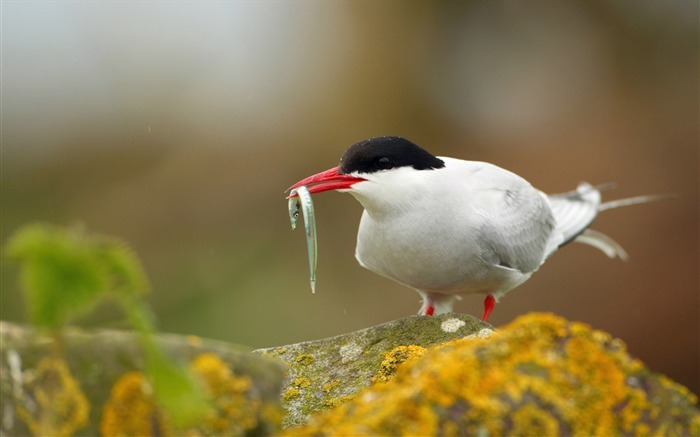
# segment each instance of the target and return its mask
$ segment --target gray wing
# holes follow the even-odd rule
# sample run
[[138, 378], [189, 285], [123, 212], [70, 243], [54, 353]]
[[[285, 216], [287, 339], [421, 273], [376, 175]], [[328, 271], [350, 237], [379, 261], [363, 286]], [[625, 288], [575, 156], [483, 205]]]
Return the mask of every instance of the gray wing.
[[627, 253], [618, 243], [606, 235], [588, 228], [599, 212], [620, 207], [645, 203], [664, 199], [670, 196], [648, 195], [615, 200], [601, 203], [601, 189], [609, 187], [610, 184], [595, 186], [583, 182], [572, 192], [547, 196], [548, 200], [556, 221], [556, 231], [562, 234], [562, 239], [548, 254], [552, 253], [559, 247], [571, 241], [575, 241], [592, 246], [604, 252], [608, 257], [613, 258], [617, 257], [624, 260], [628, 258]]
[[563, 235], [563, 240], [559, 243], [559, 247], [575, 239], [584, 232], [597, 216], [601, 200], [601, 195], [598, 189], [587, 183], [583, 182], [578, 186], [576, 190], [568, 193], [552, 195], [547, 196], [553, 214], [556, 221], [556, 229]]
[[527, 183], [517, 183], [504, 190], [493, 190], [488, 194], [489, 202], [480, 203], [485, 206], [481, 211], [485, 219], [481, 227], [480, 237], [481, 257], [488, 263], [506, 268], [515, 269], [525, 273], [532, 273], [543, 263], [555, 225], [555, 221], [546, 198], [542, 194]]

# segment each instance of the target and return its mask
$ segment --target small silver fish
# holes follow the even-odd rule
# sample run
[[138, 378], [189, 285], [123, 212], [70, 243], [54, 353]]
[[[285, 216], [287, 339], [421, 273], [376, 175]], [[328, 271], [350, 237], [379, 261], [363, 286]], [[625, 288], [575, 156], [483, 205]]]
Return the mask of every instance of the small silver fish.
[[[307, 243], [307, 250], [309, 262], [310, 278], [310, 282], [312, 293], [315, 293], [316, 274], [317, 262], [317, 236], [314, 210], [311, 195], [306, 186], [301, 186], [296, 189], [291, 191], [288, 206], [292, 228], [295, 230], [299, 215], [299, 205], [301, 205], [301, 209], [304, 219], [305, 231]], [[290, 197], [296, 194], [296, 197]]]
[[290, 196], [288, 200], [288, 206], [289, 214], [291, 225], [292, 230], [295, 230], [298, 221], [299, 215], [299, 210], [300, 200], [298, 196], [292, 197], [298, 191], [295, 189], [290, 192]]

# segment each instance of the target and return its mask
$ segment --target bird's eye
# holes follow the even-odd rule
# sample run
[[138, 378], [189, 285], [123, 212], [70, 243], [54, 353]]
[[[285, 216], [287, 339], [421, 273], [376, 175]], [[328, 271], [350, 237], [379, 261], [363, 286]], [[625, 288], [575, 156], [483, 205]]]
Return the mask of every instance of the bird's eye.
[[392, 168], [393, 165], [390, 159], [386, 157], [381, 157], [383, 158], [378, 159], [376, 163], [377, 168], [384, 170]]

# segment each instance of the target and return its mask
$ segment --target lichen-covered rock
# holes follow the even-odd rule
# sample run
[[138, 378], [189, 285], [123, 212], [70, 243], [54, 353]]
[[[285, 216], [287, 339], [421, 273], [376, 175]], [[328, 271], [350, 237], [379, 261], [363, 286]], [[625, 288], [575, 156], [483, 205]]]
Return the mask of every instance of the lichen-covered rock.
[[[0, 394], [2, 421], [0, 435], [104, 435], [175, 435], [183, 431], [173, 428], [157, 407], [147, 379], [141, 371], [144, 365], [138, 334], [116, 331], [84, 332], [69, 328], [61, 334], [61, 344], [57, 345], [54, 338], [22, 326], [0, 322], [0, 339], [2, 346], [0, 361]], [[187, 435], [271, 435], [277, 433], [282, 418], [279, 397], [284, 369], [283, 364], [222, 342], [172, 335], [159, 335], [157, 340], [172, 358], [188, 365], [195, 376], [201, 380], [213, 407], [206, 419], [194, 429], [187, 430]]]
[[[291, 426], [306, 423], [310, 415], [342, 404], [350, 399], [361, 389], [370, 385], [373, 378], [381, 380], [389, 379], [396, 365], [428, 346], [470, 335], [476, 335], [481, 331], [490, 332], [492, 326], [466, 314], [444, 314], [436, 317], [412, 316], [355, 332], [326, 339], [273, 348], [261, 349], [255, 352], [284, 360], [289, 366], [282, 394], [282, 400], [286, 413], [282, 426]], [[393, 349], [405, 345], [412, 347], [397, 351]]]
[[429, 349], [423, 354], [400, 365], [388, 382], [378, 382], [356, 394], [349, 402], [314, 416], [305, 426], [287, 429], [286, 435], [311, 435], [315, 436], [346, 435], [674, 435], [682, 436], [700, 435], [700, 415], [696, 397], [684, 387], [650, 371], [639, 361], [628, 355], [621, 341], [581, 323], [571, 322], [549, 314], [525, 315], [484, 340], [476, 336], [450, 341]]

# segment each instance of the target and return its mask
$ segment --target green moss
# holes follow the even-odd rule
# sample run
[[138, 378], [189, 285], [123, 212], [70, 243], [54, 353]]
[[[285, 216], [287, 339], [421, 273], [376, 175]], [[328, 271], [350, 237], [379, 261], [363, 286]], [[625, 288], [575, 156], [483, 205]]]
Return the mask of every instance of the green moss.
[[[419, 350], [435, 341], [455, 338], [474, 333], [489, 326], [467, 315], [448, 314], [432, 318], [417, 316], [409, 317], [359, 331], [331, 338], [257, 351], [268, 356], [274, 356], [286, 362], [288, 366], [284, 391], [292, 388], [299, 389], [299, 396], [289, 396], [297, 392], [293, 391], [282, 399], [286, 414], [282, 426], [290, 426], [307, 422], [310, 414], [325, 410], [348, 400], [359, 390], [368, 386], [377, 375], [380, 363], [386, 359], [386, 354], [402, 344], [414, 344], [412, 351]], [[461, 322], [459, 331], [448, 331], [441, 329], [441, 325], [452, 318]], [[395, 365], [387, 367], [385, 377], [389, 378], [402, 359], [397, 355]], [[300, 378], [304, 378], [310, 383], [302, 388]], [[279, 353], [280, 348], [284, 350], [284, 354]]]

